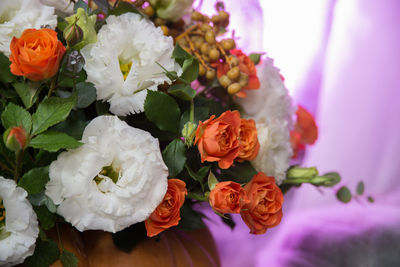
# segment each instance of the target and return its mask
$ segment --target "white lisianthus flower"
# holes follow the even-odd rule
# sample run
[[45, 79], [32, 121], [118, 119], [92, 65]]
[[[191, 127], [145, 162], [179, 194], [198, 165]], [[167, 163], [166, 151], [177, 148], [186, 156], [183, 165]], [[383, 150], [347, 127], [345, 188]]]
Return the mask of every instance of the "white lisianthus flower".
[[34, 253], [35, 243], [39, 233], [38, 223], [36, 215], [27, 199], [27, 193], [24, 189], [17, 187], [14, 181], [0, 176], [0, 266], [13, 266], [22, 263], [26, 257], [30, 256]]
[[176, 21], [180, 19], [184, 15], [189, 13], [192, 7], [194, 0], [150, 0], [151, 5], [156, 9], [157, 16], [163, 19], [174, 21]]
[[119, 231], [133, 224], [146, 220], [163, 199], [167, 189], [167, 182], [168, 170], [163, 161], [160, 150], [158, 140], [152, 137], [148, 132], [134, 128], [114, 116], [100, 116], [91, 121], [84, 130], [82, 140], [83, 144], [80, 148], [61, 153], [56, 161], [51, 164], [49, 170], [50, 180], [46, 186], [46, 194], [58, 205], [57, 212], [80, 231], [89, 230], [102, 230], [112, 232]]
[[279, 73], [279, 69], [274, 66], [272, 58], [267, 58], [257, 67], [257, 71], [261, 86], [258, 90], [249, 90], [247, 98], [238, 99], [237, 102], [241, 104], [247, 116], [255, 120], [260, 144], [260, 148], [257, 158], [251, 162], [256, 170], [275, 177], [277, 184], [279, 184], [285, 179], [286, 174], [292, 154], [292, 150], [290, 140], [290, 131], [293, 126], [293, 119], [294, 109], [292, 105], [291, 99]]
[[54, 14], [54, 8], [44, 5], [38, 0], [1, 0], [0, 7], [0, 52], [4, 53], [7, 56], [11, 55], [9, 47], [11, 41], [14, 36], [19, 38], [24, 30], [32, 28], [39, 29], [43, 26], [48, 26], [54, 29], [57, 24], [57, 18]]
[[96, 86], [98, 100], [107, 100], [110, 104], [110, 111], [115, 114], [120, 116], [127, 115], [131, 113], [138, 113], [144, 111], [144, 103], [147, 93], [147, 89], [157, 91], [157, 86], [169, 81], [160, 65], [170, 71], [175, 71], [180, 75], [182, 71], [180, 67], [172, 58], [172, 53], [174, 48], [172, 38], [163, 35], [161, 28], [157, 28], [150, 22], [139, 15], [134, 13], [126, 13], [119, 16], [110, 16], [106, 19], [107, 24], [103, 26], [98, 33], [96, 43], [90, 44], [84, 47], [81, 52], [85, 60], [85, 69], [88, 76], [87, 81], [92, 83]]
[[58, 12], [62, 15], [70, 15], [74, 13], [74, 2], [70, 0], [40, 0], [42, 4], [53, 7], [57, 10], [55, 11]]

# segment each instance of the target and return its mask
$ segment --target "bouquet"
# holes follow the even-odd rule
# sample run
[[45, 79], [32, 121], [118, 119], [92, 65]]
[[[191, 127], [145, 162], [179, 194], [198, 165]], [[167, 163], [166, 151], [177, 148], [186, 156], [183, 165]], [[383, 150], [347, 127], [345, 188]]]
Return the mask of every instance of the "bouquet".
[[[0, 5], [0, 107], [2, 140], [0, 144], [0, 265], [9, 266], [22, 263], [27, 266], [48, 266], [58, 259], [66, 266], [77, 266], [77, 259], [73, 254], [47, 235], [60, 224], [70, 224], [79, 231], [100, 230], [111, 232], [117, 237], [127, 229], [140, 225], [147, 229], [141, 238], [154, 238], [171, 227], [188, 230], [204, 227], [203, 216], [195, 207], [198, 202], [206, 202], [228, 225], [233, 226], [230, 214], [239, 213], [252, 234], [264, 234], [269, 228], [277, 226], [282, 218], [283, 194], [291, 187], [306, 183], [322, 186], [334, 186], [341, 178], [335, 173], [319, 175], [316, 168], [304, 168], [290, 164], [301, 161], [306, 145], [316, 142], [318, 131], [312, 115], [302, 107], [295, 108], [284, 85], [283, 78], [271, 59], [260, 53], [246, 53], [237, 46], [237, 40], [229, 28], [229, 15], [222, 2], [217, 2], [214, 16], [209, 16], [193, 10], [191, 0], [82, 1], [20, 0], [3, 0]], [[121, 247], [116, 237], [114, 245]]]

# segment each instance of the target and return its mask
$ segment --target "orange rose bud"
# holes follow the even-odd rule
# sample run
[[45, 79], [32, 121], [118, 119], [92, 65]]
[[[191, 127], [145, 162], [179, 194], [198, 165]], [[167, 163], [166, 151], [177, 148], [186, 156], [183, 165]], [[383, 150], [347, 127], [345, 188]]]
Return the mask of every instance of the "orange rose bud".
[[298, 108], [296, 112], [297, 118], [296, 124], [295, 127], [295, 131], [299, 132], [301, 136], [301, 142], [305, 144], [314, 144], [318, 137], [318, 128], [316, 124], [315, 120], [312, 114], [308, 112], [305, 108], [299, 105], [298, 104]]
[[242, 187], [237, 183], [230, 181], [224, 181], [226, 182], [221, 182], [217, 184], [213, 190], [211, 190], [209, 197], [209, 201], [211, 206], [214, 210], [223, 214], [230, 213], [240, 213], [240, 199], [243, 199], [245, 195]]
[[152, 237], [157, 235], [161, 232], [173, 226], [177, 226], [181, 218], [180, 217], [180, 209], [184, 203], [185, 197], [187, 194], [186, 183], [179, 179], [168, 179], [168, 188], [163, 200], [158, 206], [155, 210], [145, 222], [145, 226], [147, 231], [147, 236]]
[[268, 229], [276, 226], [280, 223], [282, 216], [283, 195], [279, 187], [275, 183], [274, 177], [267, 176], [263, 173], [259, 171], [253, 178], [244, 188], [246, 196], [246, 201], [241, 201], [241, 211], [240, 213], [243, 220], [250, 229], [250, 233], [255, 234], [264, 234]]
[[18, 151], [22, 150], [26, 148], [28, 135], [26, 131], [21, 127], [12, 127], [4, 133], [4, 142], [7, 148], [13, 151]]
[[255, 121], [251, 119], [245, 120], [247, 119], [241, 119], [241, 122], [239, 134], [239, 148], [238, 161], [251, 160], [255, 159], [258, 154], [260, 148]]
[[313, 116], [302, 106], [298, 105], [298, 108], [296, 112], [297, 120], [296, 119], [295, 129], [290, 133], [291, 137], [291, 143], [293, 151], [293, 158], [297, 158], [299, 151], [305, 150], [305, 144], [314, 144], [318, 137], [318, 128], [315, 121]]
[[218, 162], [219, 167], [223, 169], [229, 168], [233, 163], [239, 152], [239, 130], [241, 122], [239, 111], [232, 111], [228, 110], [216, 119], [214, 115], [204, 122], [200, 122], [196, 132], [195, 144], [197, 144], [201, 157], [201, 161]]
[[40, 81], [54, 76], [58, 71], [60, 62], [66, 50], [62, 43], [57, 38], [57, 33], [51, 29], [44, 28], [39, 30], [33, 29], [28, 29], [23, 32], [20, 38], [13, 37], [10, 46], [11, 53], [10, 57], [11, 65], [10, 67], [13, 74], [19, 76], [24, 76], [33, 81]]

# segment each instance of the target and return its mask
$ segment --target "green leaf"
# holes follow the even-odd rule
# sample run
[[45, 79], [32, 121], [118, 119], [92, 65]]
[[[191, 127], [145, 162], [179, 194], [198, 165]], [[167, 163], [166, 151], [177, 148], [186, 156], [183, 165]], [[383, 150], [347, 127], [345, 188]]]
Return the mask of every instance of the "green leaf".
[[24, 266], [31, 267], [45, 267], [49, 266], [55, 262], [60, 257], [60, 253], [57, 244], [53, 241], [42, 241], [41, 239], [37, 239], [35, 251], [33, 255], [27, 258], [24, 262]]
[[96, 89], [92, 83], [86, 82], [81, 82], [77, 84], [76, 83], [76, 87], [78, 96], [76, 108], [85, 108], [87, 107], [95, 101], [97, 97], [96, 94]]
[[351, 194], [350, 190], [345, 186], [342, 186], [338, 191], [336, 194], [337, 198], [342, 202], [346, 203], [350, 202], [352, 197]]
[[194, 171], [186, 164], [185, 167], [189, 174], [191, 178], [192, 178], [196, 181], [201, 182], [199, 183], [203, 184], [205, 176], [206, 176], [210, 169], [210, 166], [205, 166], [201, 168], [196, 172]]
[[77, 148], [83, 144], [81, 143], [72, 137], [66, 134], [61, 132], [52, 131], [48, 131], [34, 137], [30, 142], [28, 146], [39, 149], [43, 149], [50, 152], [55, 152], [61, 149], [72, 149]]
[[44, 206], [33, 206], [34, 210], [40, 223], [41, 228], [45, 230], [48, 230], [54, 226], [56, 219], [56, 215], [52, 213]]
[[185, 60], [188, 59], [192, 58], [192, 55], [187, 52], [178, 44], [176, 44], [176, 45], [173, 52], [172, 56], [175, 60], [180, 66], [183, 66]]
[[156, 124], [159, 129], [172, 132], [177, 133], [179, 132], [180, 112], [179, 106], [173, 98], [161, 92], [148, 90], [147, 96], [144, 104], [145, 114], [148, 119], [152, 122]]
[[1, 119], [4, 127], [6, 129], [10, 128], [14, 126], [22, 126], [26, 131], [28, 133], [30, 132], [32, 125], [32, 120], [31, 116], [28, 111], [27, 111], [21, 107], [16, 105], [12, 103], [10, 103], [2, 113]]
[[126, 13], [130, 12], [134, 13], [139, 14], [142, 16], [143, 16], [143, 14], [139, 12], [135, 6], [129, 3], [124, 1], [120, 1], [117, 7], [113, 9], [109, 12], [109, 15], [114, 15], [118, 16], [123, 14]]
[[61, 32], [63, 32], [68, 25], [68, 24], [65, 19], [58, 16], [57, 19], [57, 29]]
[[199, 71], [199, 64], [198, 60], [194, 57], [191, 57], [191, 58], [184, 60], [184, 62], [182, 68], [182, 72], [181, 79], [182, 79], [188, 83], [188, 84], [197, 79]]
[[168, 88], [168, 93], [178, 98], [188, 101], [192, 100], [196, 95], [196, 91], [188, 85], [182, 84], [175, 84]]
[[0, 75], [0, 81], [5, 83], [9, 83], [13, 82], [16, 78], [11, 72], [10, 70], [10, 66], [11, 62], [10, 62], [8, 57], [1, 53], [0, 54], [0, 70], [1, 68]]
[[212, 189], [213, 190], [218, 183], [218, 181], [214, 174], [210, 171], [208, 178], [208, 186], [211, 192]]
[[48, 209], [51, 213], [56, 213], [57, 208], [51, 198], [50, 198], [46, 196], [46, 199], [45, 204]]
[[178, 228], [184, 230], [188, 231], [193, 230], [200, 229], [205, 227], [205, 225], [202, 219], [204, 215], [192, 209], [192, 208], [189, 204], [185, 203], [181, 208], [180, 210], [181, 220], [179, 221]]
[[260, 61], [262, 54], [257, 53], [253, 53], [249, 55], [250, 60], [253, 61], [254, 65], [257, 65]]
[[45, 194], [43, 190], [41, 193], [37, 194], [29, 194], [28, 197], [29, 202], [34, 206], [40, 206], [45, 205], [47, 208], [51, 213], [55, 213], [56, 211], [56, 207], [53, 201], [46, 195]]
[[86, 126], [86, 118], [85, 113], [81, 110], [71, 110], [70, 114], [66, 120], [58, 124], [51, 128], [51, 130], [60, 131], [58, 132], [63, 132], [73, 137], [78, 140], [80, 140], [82, 136], [84, 130]]
[[330, 178], [329, 181], [325, 181], [325, 183], [323, 185], [327, 187], [331, 187], [337, 184], [341, 181], [341, 179], [340, 175], [336, 172], [328, 172], [323, 175], [323, 177], [327, 177]]
[[27, 83], [14, 83], [13, 86], [21, 99], [25, 107], [28, 109], [31, 107], [36, 100], [38, 96], [39, 89], [40, 83], [29, 82]]
[[46, 203], [47, 199], [47, 197], [44, 192], [43, 190], [41, 193], [35, 194], [29, 194], [27, 198], [28, 198], [29, 202], [34, 206], [40, 206]]
[[78, 265], [78, 260], [74, 253], [68, 251], [64, 249], [61, 254], [60, 256], [60, 260], [63, 266], [64, 267], [77, 267]]
[[116, 233], [112, 234], [112, 239], [115, 246], [119, 249], [123, 251], [128, 253], [132, 251], [132, 250], [137, 244], [145, 239], [146, 239], [146, 231], [145, 224], [146, 223], [142, 222], [140, 223], [134, 224], [123, 230]]
[[231, 178], [227, 180], [231, 179], [235, 182], [242, 184], [250, 182], [253, 177], [257, 172], [251, 164], [247, 161], [246, 161], [242, 163], [235, 163], [235, 165], [228, 169], [224, 170], [222, 170], [222, 175], [223, 179]]
[[28, 193], [29, 194], [37, 194], [43, 191], [47, 182], [49, 181], [49, 170], [47, 165], [46, 167], [36, 168], [32, 169], [23, 175], [23, 176], [18, 183], [18, 187], [19, 186], [25, 189]]
[[32, 117], [33, 124], [32, 129], [32, 135], [36, 135], [46, 130], [50, 127], [60, 122], [65, 120], [68, 116], [73, 107], [75, 106], [77, 99], [76, 93], [70, 96], [72, 97], [66, 98], [51, 97], [46, 99], [39, 104], [38, 108]]
[[367, 200], [369, 201], [367, 202], [374, 203], [375, 200], [374, 199], [372, 196], [368, 196]]
[[365, 188], [364, 182], [362, 181], [360, 181], [357, 185], [356, 191], [358, 195], [363, 195]]
[[164, 149], [162, 153], [163, 159], [168, 168], [170, 177], [174, 177], [179, 174], [182, 170], [185, 164], [186, 160], [185, 150], [185, 146], [181, 140], [179, 139], [175, 139]]

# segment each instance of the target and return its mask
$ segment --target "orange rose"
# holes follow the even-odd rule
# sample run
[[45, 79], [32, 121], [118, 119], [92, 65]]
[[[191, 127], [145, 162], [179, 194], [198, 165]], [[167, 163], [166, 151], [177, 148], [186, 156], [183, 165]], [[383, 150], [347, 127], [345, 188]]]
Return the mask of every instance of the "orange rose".
[[169, 228], [178, 225], [180, 219], [180, 209], [184, 203], [185, 197], [187, 194], [186, 184], [182, 180], [176, 179], [168, 179], [168, 188], [163, 200], [156, 209], [145, 222], [145, 226], [147, 231], [147, 236], [152, 237]]
[[291, 133], [291, 141], [293, 152], [293, 158], [297, 158], [298, 152], [305, 149], [305, 144], [314, 144], [318, 137], [318, 128], [315, 121], [313, 116], [302, 106], [298, 105], [298, 108], [296, 112], [297, 120], [295, 125], [295, 129]]
[[209, 201], [211, 206], [214, 210], [223, 214], [228, 213], [240, 213], [240, 199], [244, 199], [244, 191], [240, 184], [230, 181], [220, 182], [220, 183], [216, 184], [215, 188], [211, 191], [209, 197]]
[[66, 50], [62, 43], [57, 38], [57, 34], [54, 30], [45, 28], [46, 29], [28, 29], [23, 32], [20, 38], [13, 37], [10, 46], [11, 53], [10, 57], [11, 65], [10, 67], [13, 74], [19, 76], [24, 76], [33, 81], [40, 81], [54, 76], [58, 70], [60, 62]]
[[259, 171], [253, 178], [244, 188], [246, 196], [246, 201], [241, 201], [241, 217], [250, 229], [252, 234], [264, 234], [268, 229], [276, 226], [280, 223], [282, 216], [283, 195], [279, 187], [275, 183], [274, 177], [270, 177]]
[[239, 134], [239, 148], [238, 161], [248, 160], [252, 160], [255, 159], [259, 151], [260, 145], [258, 139], [256, 126], [255, 121], [251, 119], [247, 120], [245, 119], [241, 119], [241, 122]]
[[[245, 54], [241, 50], [237, 49], [230, 50], [230, 53], [238, 58], [239, 62], [239, 71], [248, 75], [248, 82], [247, 86], [246, 86], [241, 89], [245, 89], [249, 90], [254, 89], [259, 89], [260, 85], [260, 82], [257, 76], [257, 70], [252, 60]], [[222, 76], [227, 74], [230, 69], [229, 64], [225, 63], [218, 62], [211, 65], [217, 68], [217, 75], [219, 79]], [[242, 97], [246, 97], [246, 93], [243, 91], [241, 91], [235, 95]]]
[[232, 111], [228, 110], [222, 114], [219, 118], [215, 119], [215, 115], [212, 116], [204, 122], [200, 122], [196, 132], [195, 144], [197, 144], [201, 157], [202, 162], [206, 161], [213, 162], [217, 161], [220, 168], [225, 169], [229, 168], [233, 163], [239, 152], [239, 130], [241, 122], [239, 111]]

